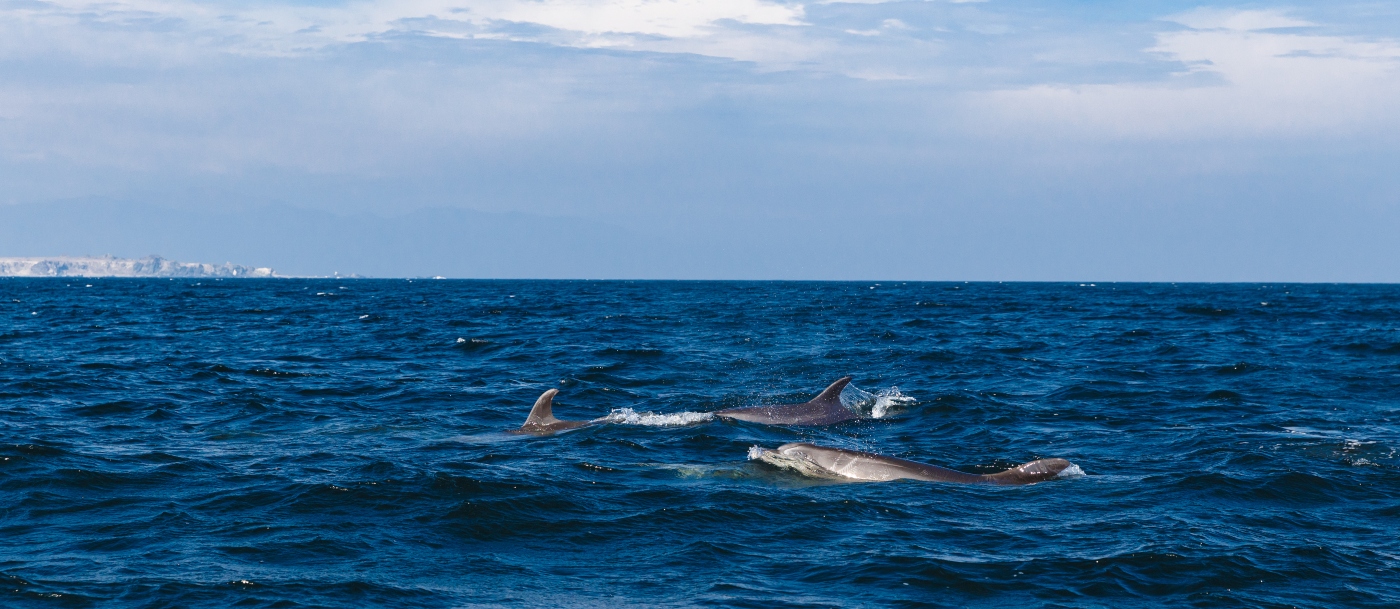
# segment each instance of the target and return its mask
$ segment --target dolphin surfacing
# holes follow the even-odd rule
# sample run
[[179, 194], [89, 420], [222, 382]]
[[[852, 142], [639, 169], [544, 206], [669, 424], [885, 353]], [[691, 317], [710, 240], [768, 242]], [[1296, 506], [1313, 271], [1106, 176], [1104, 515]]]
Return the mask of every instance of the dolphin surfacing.
[[861, 418], [859, 414], [841, 403], [840, 396], [853, 377], [847, 376], [834, 382], [810, 401], [797, 404], [784, 404], [720, 410], [714, 414], [721, 418], [767, 424], [814, 425], [827, 425]]
[[750, 457], [776, 466], [814, 476], [869, 481], [886, 481], [905, 479], [938, 482], [977, 483], [1007, 485], [1031, 484], [1053, 479], [1075, 466], [1067, 460], [1055, 458], [1036, 460], [999, 473], [983, 475], [971, 474], [923, 463], [858, 451], [820, 446], [808, 443], [789, 443], [772, 450], [755, 447], [750, 453]]
[[552, 400], [559, 390], [551, 389], [543, 393], [536, 401], [526, 421], [516, 432], [543, 435], [569, 430], [591, 425], [594, 421], [569, 421], [556, 419], [552, 413]]

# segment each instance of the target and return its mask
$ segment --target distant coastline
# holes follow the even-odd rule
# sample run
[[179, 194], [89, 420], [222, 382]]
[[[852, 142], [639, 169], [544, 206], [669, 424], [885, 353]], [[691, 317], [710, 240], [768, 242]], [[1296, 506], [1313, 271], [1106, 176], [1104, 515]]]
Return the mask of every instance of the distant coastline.
[[266, 278], [279, 277], [272, 268], [243, 266], [230, 263], [219, 264], [178, 262], [155, 256], [133, 259], [110, 256], [96, 257], [61, 257], [0, 257], [0, 277], [151, 277], [230, 278]]

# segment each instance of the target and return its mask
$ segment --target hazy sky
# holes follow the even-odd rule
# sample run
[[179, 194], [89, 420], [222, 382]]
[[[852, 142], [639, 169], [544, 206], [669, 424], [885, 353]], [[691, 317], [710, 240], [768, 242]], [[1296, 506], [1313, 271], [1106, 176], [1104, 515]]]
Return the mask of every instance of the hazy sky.
[[[380, 260], [373, 273], [401, 275], [931, 279], [1400, 281], [1400, 2], [1203, 3], [1162, 1], [800, 2], [765, 0], [409, 0], [348, 2], [0, 1], [0, 221], [51, 208], [57, 221], [11, 228], [0, 255], [157, 253], [327, 273], [324, 240], [283, 233], [269, 250], [248, 218], [312, 222], [305, 214], [333, 214], [365, 236], [359, 254]], [[506, 250], [533, 219], [555, 234], [580, 227], [556, 268], [539, 255], [516, 267], [499, 255], [491, 267], [473, 266], [474, 249], [445, 267], [423, 261], [453, 255], [454, 230], [415, 233], [407, 218], [446, 218], [433, 207], [486, 213], [452, 217], [486, 231]], [[120, 237], [64, 233], [92, 208], [171, 208], [209, 234], [177, 245], [163, 231], [188, 230], [189, 223], [120, 223]]]

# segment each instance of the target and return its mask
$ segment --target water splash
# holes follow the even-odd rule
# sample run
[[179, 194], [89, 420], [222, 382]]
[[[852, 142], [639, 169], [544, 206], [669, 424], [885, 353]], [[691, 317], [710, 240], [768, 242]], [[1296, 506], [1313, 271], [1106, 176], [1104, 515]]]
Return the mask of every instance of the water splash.
[[883, 418], [908, 406], [917, 402], [916, 398], [901, 393], [898, 387], [894, 386], [869, 392], [861, 389], [852, 384], [848, 384], [842, 392], [840, 397], [843, 405], [864, 417], [878, 419]]
[[612, 411], [607, 415], [595, 421], [613, 424], [667, 427], [686, 426], [713, 420], [713, 413], [690, 412], [684, 412], [668, 414], [659, 414], [651, 412], [644, 412], [640, 413], [630, 408], [620, 408]]
[[1085, 477], [1088, 475], [1077, 465], [1072, 463], [1055, 477], [1064, 479]]
[[847, 479], [802, 457], [786, 455], [776, 450], [765, 449], [758, 446], [752, 446], [748, 451], [749, 460], [755, 460], [811, 478], [837, 480]]

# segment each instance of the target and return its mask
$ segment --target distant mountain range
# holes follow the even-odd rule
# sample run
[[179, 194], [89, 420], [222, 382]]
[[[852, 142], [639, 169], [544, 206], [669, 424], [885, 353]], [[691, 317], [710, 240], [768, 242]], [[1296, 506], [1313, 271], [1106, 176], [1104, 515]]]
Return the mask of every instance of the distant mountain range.
[[101, 257], [16, 257], [0, 258], [0, 276], [15, 277], [145, 277], [236, 278], [251, 277], [264, 278], [276, 276], [272, 268], [257, 268], [231, 264], [186, 263], [169, 260], [156, 256], [134, 259], [105, 256]]

